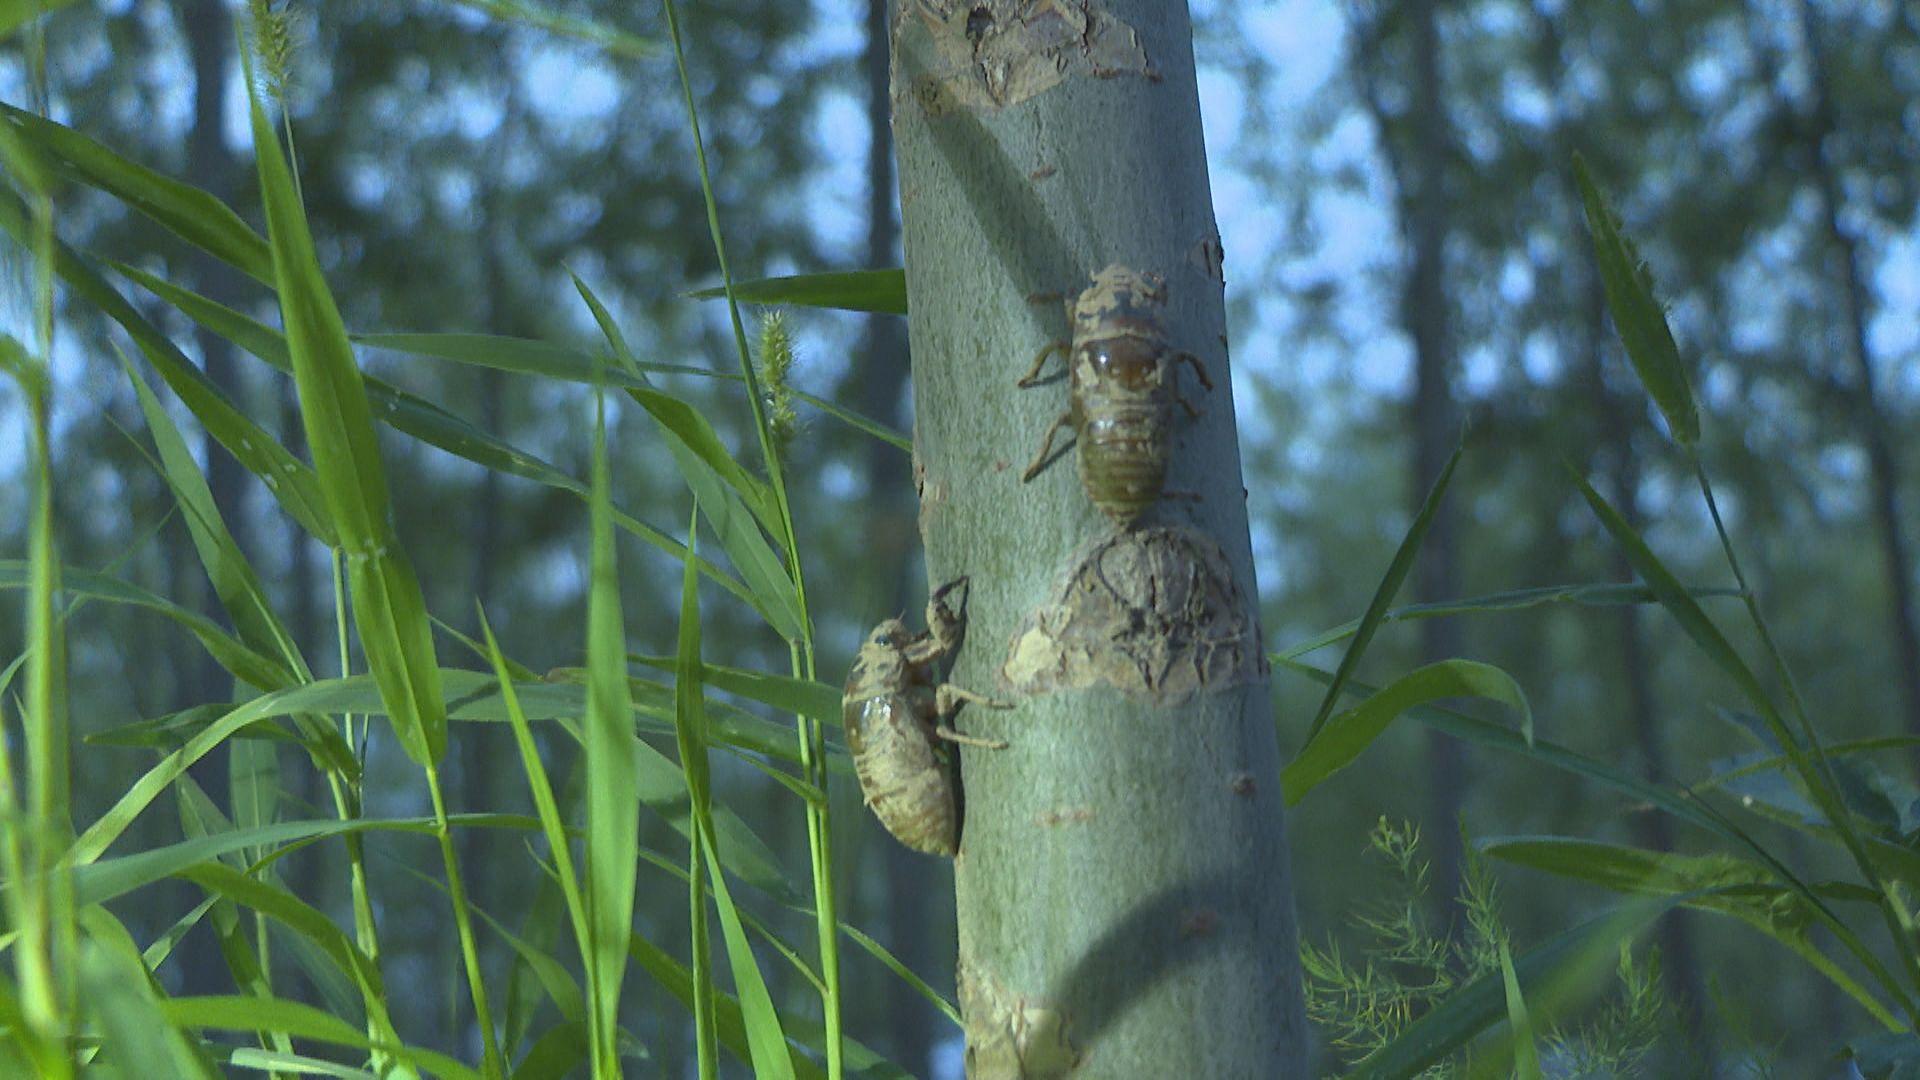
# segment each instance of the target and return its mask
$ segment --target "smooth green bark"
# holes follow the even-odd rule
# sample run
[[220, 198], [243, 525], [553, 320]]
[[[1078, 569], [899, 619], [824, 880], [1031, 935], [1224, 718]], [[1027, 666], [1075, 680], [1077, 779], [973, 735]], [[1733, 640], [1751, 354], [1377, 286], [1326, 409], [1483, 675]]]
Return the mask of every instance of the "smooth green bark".
[[[1015, 385], [1039, 346], [1068, 333], [1063, 304], [1111, 262], [1165, 277], [1167, 341], [1203, 360], [1216, 389], [1206, 393], [1183, 371], [1180, 390], [1203, 410], [1197, 420], [1176, 411], [1168, 491], [1127, 533], [1184, 529], [1224, 587], [1249, 612], [1255, 587], [1228, 369], [1218, 235], [1211, 210], [1186, 5], [1139, 0], [1104, 7], [1061, 0], [948, 5], [914, 1], [895, 17], [893, 90], [910, 308], [921, 524], [932, 583], [971, 576], [967, 636], [950, 677], [956, 684], [1015, 702], [1010, 711], [970, 707], [957, 721], [962, 731], [1008, 740], [1008, 750], [962, 750], [967, 808], [956, 875], [962, 997], [971, 1077], [1304, 1076], [1305, 1037], [1274, 724], [1257, 628], [1246, 622], [1247, 663], [1211, 671], [1196, 692], [1157, 702], [1121, 670], [1110, 685], [1023, 693], [1001, 671], [1022, 625], [1073, 576], [1099, 582], [1082, 560], [1121, 531], [1082, 492], [1072, 449], [1024, 485], [1020, 472], [1067, 398], [1064, 380], [1024, 390]], [[1159, 588], [1142, 580], [1115, 586], [1134, 597]], [[1047, 86], [1046, 63], [1064, 76]]]

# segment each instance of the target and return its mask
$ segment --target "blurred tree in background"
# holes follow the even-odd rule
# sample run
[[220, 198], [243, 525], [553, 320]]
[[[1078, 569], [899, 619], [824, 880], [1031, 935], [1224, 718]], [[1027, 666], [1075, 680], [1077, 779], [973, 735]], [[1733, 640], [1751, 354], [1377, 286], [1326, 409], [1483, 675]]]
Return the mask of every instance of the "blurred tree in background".
[[[1195, 3], [1203, 107], [1222, 234], [1250, 500], [1269, 645], [1282, 647], [1358, 616], [1469, 416], [1479, 429], [1402, 601], [1478, 595], [1521, 586], [1632, 579], [1568, 481], [1564, 463], [1587, 475], [1691, 585], [1724, 585], [1711, 523], [1690, 498], [1693, 478], [1630, 375], [1605, 307], [1568, 161], [1582, 151], [1655, 270], [1703, 409], [1703, 444], [1762, 602], [1829, 740], [1920, 732], [1920, 421], [1920, 17], [1909, 4], [1799, 0], [1654, 0], [1634, 6], [1526, 0], [1255, 4]], [[670, 52], [634, 56], [488, 15], [484, 3], [290, 3], [299, 177], [327, 278], [355, 332], [481, 332], [593, 348], [599, 335], [569, 273], [607, 300], [640, 359], [726, 370], [732, 343], [723, 311], [683, 295], [718, 278]], [[722, 2], [688, 5], [683, 30], [733, 268], [740, 277], [898, 265], [898, 228], [886, 117], [886, 1]], [[1433, 658], [1497, 662], [1527, 689], [1541, 736], [1655, 781], [1687, 786], [1755, 755], [1725, 684], [1658, 608], [1562, 606], [1388, 626], [1360, 671], [1377, 683]], [[1357, 940], [1346, 915], [1374, 883], [1358, 862], [1381, 815], [1423, 822], [1435, 921], [1459, 920], [1460, 837], [1555, 832], [1692, 852], [1706, 839], [1659, 812], [1403, 723], [1296, 811], [1290, 828], [1305, 937]], [[215, 193], [260, 225], [232, 7], [218, 0], [108, 0], [70, 5], [43, 20], [49, 114], [130, 158]], [[382, 433], [399, 522], [437, 617], [471, 635], [477, 598], [512, 656], [540, 672], [582, 663], [585, 502]], [[112, 353], [120, 334], [79, 303], [64, 308], [55, 415], [63, 559], [217, 612], [169, 493], [144, 458], [144, 421]], [[822, 680], [834, 683], [866, 626], [921, 603], [908, 455], [806, 412], [787, 462], [818, 604]], [[1660, 969], [1682, 1020], [1672, 1053], [1734, 1055], [1763, 1032], [1782, 1075], [1811, 1075], [1868, 1020], [1746, 928], [1687, 912], [1662, 924]], [[72, 712], [79, 736], [234, 696], [231, 680], [167, 622], [134, 608], [92, 603], [71, 624]], [[843, 911], [951, 998], [952, 869], [898, 849], [860, 812], [853, 784], [833, 778]], [[365, 348], [365, 368], [584, 478], [589, 452], [580, 387]], [[436, 891], [398, 871], [376, 873], [398, 1027], [419, 1043], [475, 1056], [458, 955]], [[213, 495], [316, 669], [335, 666], [329, 559], [212, 440], [200, 448]], [[908, 432], [904, 325], [898, 317], [793, 311], [800, 386]], [[273, 296], [100, 193], [69, 185], [58, 198], [61, 239], [179, 283], [277, 326]], [[863, 953], [847, 952], [848, 1030], [918, 1075], [957, 1074], [957, 1028]], [[201, 331], [125, 276], [109, 277], [263, 427], [302, 453], [290, 382]], [[474, 903], [533, 940], [555, 933], [558, 899], [525, 874], [489, 871], [526, 853], [517, 832], [461, 832]], [[615, 504], [671, 534], [690, 511], [666, 450], [632, 411], [614, 414]], [[508, 732], [463, 724], [449, 766], [456, 810], [528, 812]], [[626, 544], [623, 603], [633, 652], [673, 652], [678, 560]], [[1596, 910], [1606, 896], [1498, 863], [1502, 915], [1519, 942], [1541, 939]], [[798, 872], [807, 840], [794, 801], [754, 769], [721, 758], [715, 785]], [[707, 604], [703, 647], [716, 664], [783, 672], [784, 644], [736, 603]], [[149, 762], [138, 750], [85, 746], [75, 753], [76, 820], [92, 820]], [[628, 1021], [668, 1075], [686, 1075], [694, 1054], [689, 1020], [663, 993], [639, 993]], [[376, 739], [367, 769], [370, 815], [423, 815], [426, 798], [393, 743]], [[734, 385], [668, 376], [745, 462], [754, 434]], [[286, 860], [296, 891], [345, 920], [344, 859], [322, 843]], [[212, 934], [198, 929], [161, 974], [194, 993], [231, 985]], [[543, 6], [659, 42], [665, 29], [652, 7], [557, 0]], [[642, 868], [640, 934], [684, 943], [687, 905], [648, 890], [679, 883]], [[1322, 687], [1276, 670], [1282, 752], [1299, 749]], [[201, 896], [171, 884], [122, 914], [150, 939]], [[0, 42], [0, 101], [32, 107], [30, 39]], [[1912, 824], [1913, 753], [1870, 758], [1888, 802]], [[0, 389], [0, 476], [22, 491], [21, 408]], [[287, 750], [280, 817], [308, 818], [324, 792]], [[20, 248], [1, 242], [9, 272], [3, 319], [24, 328], [28, 273]], [[369, 838], [376, 868], [424, 859], [426, 837]], [[803, 980], [767, 964], [781, 1010], [818, 1008]], [[178, 838], [169, 806], [142, 818], [128, 848]], [[194, 775], [224, 807], [229, 770], [262, 764], [209, 758]], [[25, 552], [25, 513], [0, 513], [0, 554]], [[0, 660], [20, 653], [24, 628], [0, 618]], [[665, 824], [643, 822], [643, 845], [679, 850]], [[762, 917], [799, 935], [808, 920], [767, 905]], [[442, 638], [442, 664], [485, 667]], [[488, 962], [504, 971], [509, 947], [483, 934]], [[289, 964], [284, 995], [313, 997]], [[1761, 830], [1788, 850], [1806, 846], [1788, 830]]]

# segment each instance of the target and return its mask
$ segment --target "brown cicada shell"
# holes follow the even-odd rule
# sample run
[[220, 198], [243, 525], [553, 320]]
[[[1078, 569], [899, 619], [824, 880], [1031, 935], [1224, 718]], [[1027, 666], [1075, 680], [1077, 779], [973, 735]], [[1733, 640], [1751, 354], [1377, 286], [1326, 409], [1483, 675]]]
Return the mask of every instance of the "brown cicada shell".
[[1079, 475], [1090, 501], [1117, 524], [1128, 525], [1162, 496], [1170, 455], [1174, 405], [1197, 417], [1199, 411], [1176, 392], [1175, 366], [1187, 362], [1203, 387], [1210, 391], [1212, 383], [1197, 356], [1171, 348], [1163, 323], [1166, 290], [1158, 276], [1139, 273], [1117, 264], [1100, 271], [1072, 305], [1072, 340], [1052, 342], [1042, 349], [1018, 385], [1033, 386], [1049, 357], [1059, 351], [1067, 356], [1070, 406], [1047, 431], [1039, 452], [1022, 477], [1031, 481], [1049, 458], [1059, 429], [1072, 428], [1079, 445]]
[[843, 716], [847, 740], [865, 799], [888, 832], [913, 850], [951, 857], [958, 852], [961, 819], [959, 781], [948, 743], [1000, 748], [1006, 744], [969, 738], [954, 731], [949, 723], [962, 704], [971, 701], [1001, 708], [1005, 705], [938, 681], [938, 664], [958, 646], [962, 620], [948, 597], [967, 585], [963, 577], [938, 590], [927, 608], [929, 631], [914, 635], [900, 619], [889, 619], [875, 628], [859, 651], [849, 674], [843, 697]]

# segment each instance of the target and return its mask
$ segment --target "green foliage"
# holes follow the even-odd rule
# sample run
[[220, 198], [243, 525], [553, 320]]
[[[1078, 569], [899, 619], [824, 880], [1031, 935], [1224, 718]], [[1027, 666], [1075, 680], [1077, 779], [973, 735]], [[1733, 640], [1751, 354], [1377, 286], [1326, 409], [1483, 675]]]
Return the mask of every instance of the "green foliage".
[[[1474, 856], [1465, 863], [1459, 906], [1462, 922], [1458, 931], [1435, 927], [1429, 914], [1430, 866], [1421, 853], [1418, 829], [1381, 818], [1368, 838], [1368, 856], [1383, 867], [1373, 903], [1351, 916], [1350, 929], [1360, 940], [1352, 954], [1331, 939], [1324, 945], [1302, 944], [1309, 1016], [1337, 1055], [1349, 1063], [1379, 1056], [1418, 1022], [1477, 980], [1500, 980], [1508, 1015], [1526, 1017], [1514, 964], [1493, 878], [1486, 860]], [[1657, 979], [1657, 953], [1637, 964], [1630, 948], [1619, 948], [1616, 992], [1591, 1016], [1575, 1024], [1556, 1024], [1540, 1033], [1547, 1075], [1566, 1078], [1635, 1075], [1634, 1068], [1670, 1036], [1671, 1005]], [[1481, 1055], [1468, 1048], [1410, 1075], [1438, 1079], [1482, 1074]]]

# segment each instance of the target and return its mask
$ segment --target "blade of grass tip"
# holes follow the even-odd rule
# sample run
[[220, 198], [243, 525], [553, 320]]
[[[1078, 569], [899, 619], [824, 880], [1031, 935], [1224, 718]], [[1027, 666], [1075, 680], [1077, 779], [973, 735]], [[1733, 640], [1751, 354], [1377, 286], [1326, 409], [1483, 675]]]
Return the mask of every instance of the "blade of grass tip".
[[[732, 296], [738, 300], [750, 303], [815, 307], [868, 313], [908, 315], [905, 271], [899, 267], [761, 278], [732, 283]], [[721, 299], [728, 295], [727, 287], [722, 286], [697, 289], [685, 295], [698, 299]]]
[[1514, 1074], [1517, 1080], [1543, 1080], [1535, 1034], [1512, 958], [1508, 943], [1503, 939], [1499, 944], [1499, 956], [1514, 1052]]
[[591, 559], [588, 613], [588, 686], [584, 751], [587, 764], [587, 864], [589, 925], [595, 957], [596, 1011], [589, 1019], [594, 1039], [596, 1076], [620, 1076], [618, 1049], [618, 1005], [635, 900], [638, 841], [638, 739], [633, 727], [625, 661], [624, 631], [609, 501], [610, 478], [606, 447], [604, 398], [596, 395], [591, 506]]
[[1332, 714], [1344, 684], [1354, 671], [1377, 630], [1385, 618], [1390, 604], [1414, 566], [1419, 551], [1465, 449], [1464, 439], [1451, 454], [1431, 488], [1353, 633], [1352, 641], [1336, 670], [1333, 682], [1329, 685], [1307, 734], [1306, 745], [1310, 746], [1319, 735]]
[[[711, 238], [726, 295], [729, 320], [763, 458], [782, 521], [782, 539], [799, 612], [800, 636], [788, 640], [792, 675], [811, 679], [815, 676], [812, 632], [800, 554], [782, 469], [758, 376], [753, 364], [734, 289], [683, 45], [674, 0], [662, 0], [688, 120]], [[830, 1080], [839, 1080], [844, 1072], [843, 1020], [841, 1013], [839, 949], [833, 871], [830, 801], [806, 807], [821, 975], [828, 990], [822, 995], [827, 1070]], [[825, 791], [827, 782], [823, 728], [816, 720], [795, 716], [805, 778]]]
[[380, 687], [396, 737], [411, 759], [422, 766], [439, 761], [445, 750], [446, 722], [432, 637], [418, 580], [394, 533], [386, 483], [362, 378], [335, 302], [320, 271], [306, 217], [280, 145], [254, 92], [250, 59], [246, 63], [249, 106], [275, 273], [303, 422], [323, 496], [345, 554], [355, 622], [367, 661]]
[[1533, 719], [1526, 695], [1514, 677], [1496, 666], [1458, 659], [1428, 664], [1392, 682], [1358, 706], [1341, 713], [1282, 770], [1282, 784], [1288, 806], [1296, 805], [1316, 786], [1357, 758], [1394, 720], [1414, 707], [1436, 700], [1457, 697], [1480, 697], [1506, 704], [1521, 715], [1521, 736], [1530, 748], [1533, 744]]
[[1642, 384], [1661, 411], [1675, 441], [1690, 447], [1699, 437], [1699, 417], [1688, 379], [1663, 310], [1654, 294], [1652, 275], [1631, 241], [1620, 229], [1619, 219], [1596, 186], [1583, 157], [1576, 153], [1572, 164], [1579, 187], [1608, 306], [1631, 363]]
[[[728, 887], [719, 856], [711, 806], [712, 794], [705, 736], [704, 693], [702, 674], [700, 612], [696, 572], [690, 560], [684, 567], [676, 673], [676, 726], [682, 763], [696, 824], [695, 853], [706, 861], [757, 1077], [792, 1079], [793, 1073], [786, 1038]], [[703, 977], [696, 966], [696, 1019], [705, 1019], [700, 1055], [703, 1069], [717, 1067], [717, 1044], [713, 1042], [714, 1005], [710, 972]], [[704, 897], [691, 885], [695, 903], [704, 908]], [[688, 548], [695, 549], [695, 531], [690, 522]], [[702, 942], [695, 941], [696, 956], [705, 951]], [[704, 932], [704, 909], [698, 922]]]

